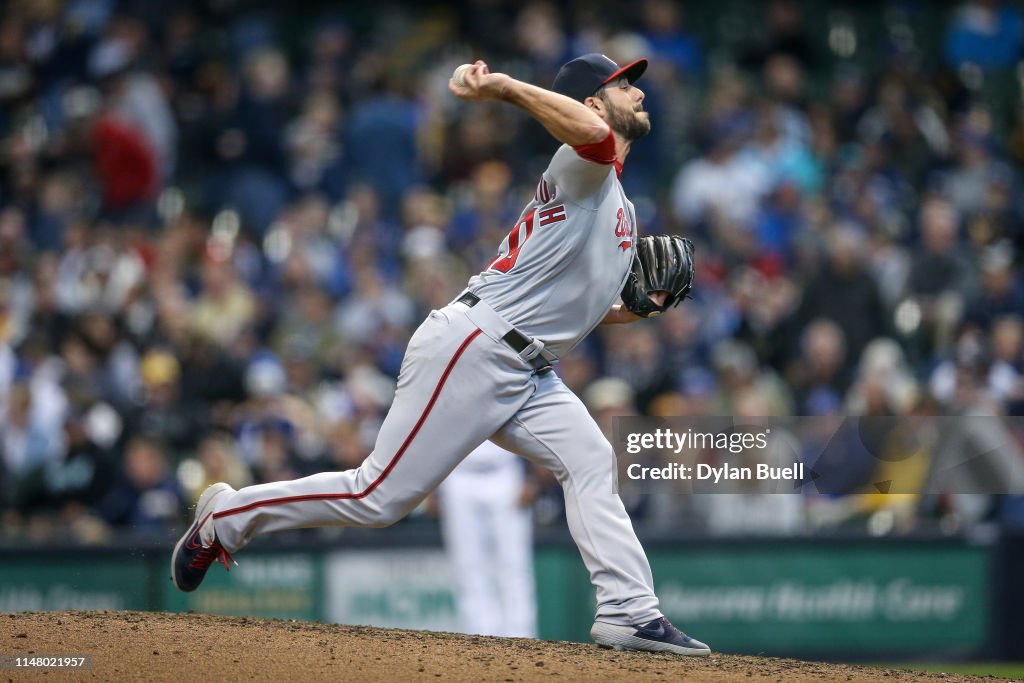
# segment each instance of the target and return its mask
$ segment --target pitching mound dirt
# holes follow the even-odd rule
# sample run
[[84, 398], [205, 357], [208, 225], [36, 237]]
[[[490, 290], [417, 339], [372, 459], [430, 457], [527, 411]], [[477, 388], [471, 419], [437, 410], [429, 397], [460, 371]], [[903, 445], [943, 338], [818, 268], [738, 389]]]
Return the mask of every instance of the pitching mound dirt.
[[127, 681], [259, 680], [334, 681], [527, 681], [550, 680], [599, 681], [735, 681], [739, 680], [806, 681], [970, 681], [984, 678], [881, 669], [770, 658], [714, 654], [705, 658], [684, 658], [655, 654], [611, 651], [576, 643], [496, 638], [249, 618], [233, 618], [194, 614], [122, 612], [60, 612], [0, 614], [0, 655], [31, 655], [92, 656], [92, 670], [80, 671], [0, 669], [0, 681], [46, 680]]

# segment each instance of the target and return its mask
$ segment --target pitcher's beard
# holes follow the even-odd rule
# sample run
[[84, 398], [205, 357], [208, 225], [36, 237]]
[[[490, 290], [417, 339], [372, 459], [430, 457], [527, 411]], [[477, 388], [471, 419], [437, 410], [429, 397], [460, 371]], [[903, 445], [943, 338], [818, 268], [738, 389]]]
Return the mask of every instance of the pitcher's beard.
[[628, 142], [633, 142], [645, 136], [650, 132], [651, 126], [649, 118], [642, 118], [638, 116], [638, 112], [625, 112], [609, 109], [609, 119], [608, 124], [613, 130]]

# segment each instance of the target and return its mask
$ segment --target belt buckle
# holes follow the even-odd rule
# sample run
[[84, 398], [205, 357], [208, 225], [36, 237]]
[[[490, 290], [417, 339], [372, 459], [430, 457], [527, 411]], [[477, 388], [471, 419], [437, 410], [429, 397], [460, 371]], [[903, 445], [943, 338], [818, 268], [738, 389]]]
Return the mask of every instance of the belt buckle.
[[522, 335], [531, 341], [529, 343], [520, 353], [520, 357], [527, 361], [532, 363], [534, 359], [540, 356], [545, 346], [543, 342], [535, 338], [526, 337], [526, 335]]
[[520, 353], [520, 357], [534, 367], [534, 375], [541, 375], [545, 374], [553, 369], [553, 365], [548, 358], [543, 355], [543, 351], [545, 347], [544, 343], [537, 339], [531, 339], [530, 344]]

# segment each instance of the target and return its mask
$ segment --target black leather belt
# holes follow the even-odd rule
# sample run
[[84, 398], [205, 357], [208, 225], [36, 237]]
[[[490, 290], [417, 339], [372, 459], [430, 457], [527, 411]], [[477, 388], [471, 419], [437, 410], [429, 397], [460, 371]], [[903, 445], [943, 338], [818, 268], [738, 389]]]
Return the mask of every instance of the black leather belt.
[[[525, 349], [531, 345], [532, 340], [513, 328], [502, 337], [503, 341], [516, 352], [521, 354]], [[536, 374], [543, 374], [551, 370], [553, 367], [549, 361], [540, 354], [538, 354], [527, 361], [534, 369]], [[480, 302], [480, 298], [471, 292], [467, 291], [460, 296], [455, 302], [462, 303], [471, 308]]]

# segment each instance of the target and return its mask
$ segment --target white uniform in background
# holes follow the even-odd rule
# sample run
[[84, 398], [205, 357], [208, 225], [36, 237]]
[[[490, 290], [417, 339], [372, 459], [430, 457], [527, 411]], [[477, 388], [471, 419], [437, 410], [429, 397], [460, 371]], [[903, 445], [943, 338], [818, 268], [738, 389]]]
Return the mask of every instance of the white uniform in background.
[[456, 600], [461, 628], [465, 633], [511, 637], [536, 637], [537, 633], [532, 543], [532, 516], [529, 507], [520, 503], [526, 480], [523, 460], [486, 440], [458, 466], [439, 488], [441, 521], [444, 543], [455, 572], [457, 593]]

